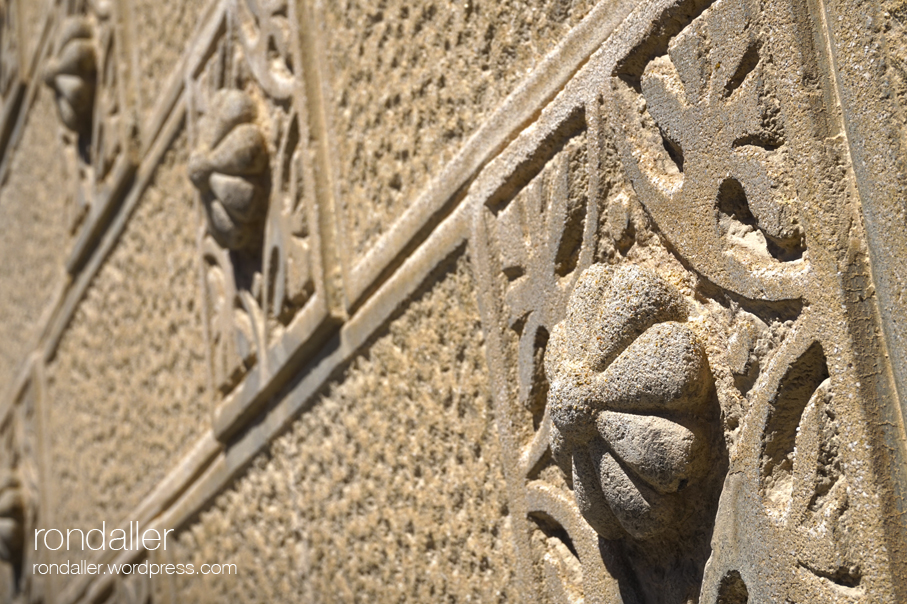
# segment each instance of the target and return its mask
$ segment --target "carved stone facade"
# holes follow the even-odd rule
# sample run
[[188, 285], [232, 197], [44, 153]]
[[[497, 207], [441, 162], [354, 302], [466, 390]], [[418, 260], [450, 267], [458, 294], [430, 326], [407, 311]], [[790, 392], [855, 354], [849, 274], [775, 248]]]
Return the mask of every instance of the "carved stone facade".
[[[441, 601], [686, 604], [901, 602], [907, 600], [907, 440], [903, 416], [907, 394], [907, 130], [902, 6], [834, 0], [469, 0], [465, 2], [322, 0], [0, 0], [0, 383], [0, 600], [24, 604], [225, 602]], [[66, 551], [31, 539], [40, 528], [130, 530], [133, 524], [174, 532], [168, 547]], [[40, 570], [80, 563], [194, 566], [195, 574], [132, 572], [64, 573]], [[203, 564], [235, 565], [235, 572], [201, 574]]]

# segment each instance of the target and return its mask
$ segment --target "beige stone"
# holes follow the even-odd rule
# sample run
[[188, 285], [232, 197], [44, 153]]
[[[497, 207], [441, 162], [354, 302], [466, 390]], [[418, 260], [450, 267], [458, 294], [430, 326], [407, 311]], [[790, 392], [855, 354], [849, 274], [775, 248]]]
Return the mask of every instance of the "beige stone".
[[[91, 0], [47, 3], [0, 0], [0, 600], [18, 603], [349, 602], [883, 603], [907, 600], [907, 441], [903, 400], [907, 393], [907, 251], [904, 8], [896, 2], [757, 0], [563, 0], [434, 2], [427, 0]], [[168, 546], [69, 552], [27, 539], [37, 529], [98, 528], [170, 532]], [[70, 560], [89, 565], [128, 564], [129, 571], [60, 574], [38, 569]]]

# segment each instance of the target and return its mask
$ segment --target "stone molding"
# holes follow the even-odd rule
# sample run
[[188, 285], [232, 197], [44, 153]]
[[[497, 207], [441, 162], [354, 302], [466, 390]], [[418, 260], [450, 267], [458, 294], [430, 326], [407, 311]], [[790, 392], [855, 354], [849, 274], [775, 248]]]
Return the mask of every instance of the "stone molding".
[[[907, 589], [898, 573], [907, 527], [898, 517], [907, 483], [902, 394], [902, 235], [890, 216], [902, 217], [903, 154], [896, 135], [878, 136], [871, 111], [901, 112], [891, 95], [879, 97], [859, 82], [859, 66], [884, 52], [878, 25], [852, 25], [855, 10], [841, 2], [721, 0], [602, 1], [596, 6], [493, 112], [363, 256], [353, 257], [338, 202], [332, 106], [321, 3], [287, 0], [264, 12], [245, 0], [210, 1], [157, 98], [140, 98], [128, 34], [136, 19], [131, 1], [51, 2], [32, 58], [20, 43], [22, 0], [0, 2], [0, 184], [5, 179], [43, 73], [62, 104], [59, 143], [66, 150], [73, 212], [66, 277], [36, 336], [34, 349], [0, 402], [0, 434], [16, 429], [36, 502], [47, 474], [40, 456], [43, 372], [92, 280], [116, 244], [169, 145], [185, 129], [195, 154], [186, 173], [198, 189], [198, 278], [208, 342], [213, 421], [204, 435], [130, 517], [152, 526], [182, 527], [236, 479], [253, 457], [310, 406], [315, 396], [447, 259], [466, 254], [476, 274], [519, 569], [527, 599], [540, 584], [553, 600], [676, 602], [680, 592], [704, 602], [767, 600], [796, 583], [789, 596], [804, 601], [852, 601], [877, 595], [895, 602]], [[695, 365], [686, 381], [644, 385], [684, 393], [652, 402], [658, 412], [621, 406], [622, 393], [596, 391], [601, 407], [584, 415], [575, 409], [591, 396], [561, 383], [577, 368], [631, 382], [617, 354], [635, 352], [661, 376], [670, 363], [655, 344], [682, 349]], [[148, 586], [112, 577], [74, 579], [45, 594], [50, 602], [101, 602], [114, 590], [128, 601], [147, 602]], [[621, 304], [620, 294], [592, 281], [646, 284], [662, 314], [642, 326], [606, 325], [600, 310]], [[597, 331], [634, 334], [592, 362], [570, 341], [592, 339]], [[0, 520], [30, 525], [47, 512], [25, 501], [7, 508], [0, 490]], [[80, 73], [63, 64], [74, 43], [85, 53]], [[569, 321], [571, 311], [598, 318], [591, 333]], [[874, 44], [865, 57], [851, 53], [858, 33]], [[634, 445], [653, 436], [668, 453]], [[134, 561], [145, 554], [131, 552], [97, 561]], [[810, 540], [819, 525], [832, 528], [817, 546]], [[19, 529], [0, 523], [1, 546]], [[866, 451], [846, 450], [841, 441], [868, 443]], [[850, 485], [869, 482], [869, 493], [849, 494]], [[871, 73], [876, 88], [886, 87], [886, 72]], [[707, 503], [692, 511], [683, 491]], [[736, 528], [751, 526], [744, 549]], [[754, 574], [752, 558], [773, 572]], [[631, 252], [641, 240], [652, 252]], [[20, 459], [11, 448], [0, 460]]]

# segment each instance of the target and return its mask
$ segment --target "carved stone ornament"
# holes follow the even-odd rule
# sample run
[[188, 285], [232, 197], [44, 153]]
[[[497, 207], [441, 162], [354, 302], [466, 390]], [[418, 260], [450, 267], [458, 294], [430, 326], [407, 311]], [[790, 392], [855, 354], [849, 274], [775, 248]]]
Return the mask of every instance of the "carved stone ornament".
[[296, 71], [301, 63], [297, 37], [287, 26], [295, 20], [294, 3], [233, 1], [224, 3], [223, 26], [208, 58], [187, 83], [189, 141], [193, 149], [187, 172], [198, 193], [204, 215], [200, 226], [199, 243], [212, 383], [216, 391], [234, 401], [248, 401], [255, 391], [241, 386], [249, 372], [255, 374], [247, 384], [264, 383], [285, 362], [283, 337], [295, 343], [316, 328], [326, 308], [323, 296], [318, 296], [321, 280], [314, 181], [306, 142], [310, 140], [300, 77]]
[[22, 560], [24, 532], [25, 510], [23, 491], [18, 477], [14, 471], [6, 468], [0, 476], [0, 560], [12, 564], [17, 567], [21, 564]]
[[555, 327], [544, 360], [550, 386], [548, 401], [552, 421], [551, 444], [553, 457], [572, 478], [577, 503], [585, 519], [602, 536], [612, 540], [627, 534], [636, 539], [647, 539], [674, 527], [685, 504], [684, 497], [709, 469], [710, 454], [707, 428], [704, 424], [713, 384], [705, 354], [693, 331], [683, 323], [687, 314], [681, 294], [653, 273], [627, 264], [615, 270], [595, 264], [581, 276], [568, 305], [566, 319]]
[[91, 130], [97, 73], [97, 62], [91, 22], [84, 16], [70, 16], [64, 21], [56, 42], [54, 57], [49, 61], [45, 71], [45, 83], [55, 90], [58, 109], [61, 120], [68, 129], [85, 134]]
[[39, 512], [37, 507], [38, 497], [34, 416], [34, 390], [26, 388], [4, 418], [0, 419], [0, 584], [11, 591], [5, 593], [14, 602], [25, 602], [24, 596], [30, 591], [29, 584], [33, 576], [30, 566], [35, 560], [35, 551], [27, 542], [26, 536], [35, 524]]
[[615, 122], [622, 129], [616, 139], [624, 157], [627, 171], [644, 205], [668, 238], [698, 271], [707, 273], [720, 286], [753, 298], [780, 299], [796, 291], [809, 269], [800, 214], [803, 201], [799, 198], [791, 170], [784, 116], [776, 92], [776, 69], [772, 61], [763, 60], [765, 52], [745, 2], [734, 0], [718, 0], [668, 43], [665, 54], [653, 57], [645, 44], [620, 62], [612, 80]]
[[230, 250], [260, 253], [264, 222], [267, 211], [269, 174], [267, 146], [260, 130], [255, 123], [256, 107], [251, 98], [242, 91], [225, 89], [217, 92], [212, 101], [209, 111], [202, 119], [199, 126], [199, 143], [189, 161], [189, 174], [193, 183], [201, 193], [207, 215], [209, 231], [219, 244]]

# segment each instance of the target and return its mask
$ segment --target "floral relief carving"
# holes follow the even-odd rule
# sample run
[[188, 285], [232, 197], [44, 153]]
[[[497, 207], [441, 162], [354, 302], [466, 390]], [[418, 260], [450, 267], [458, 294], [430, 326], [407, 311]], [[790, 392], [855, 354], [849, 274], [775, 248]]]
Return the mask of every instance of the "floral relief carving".
[[71, 272], [75, 272], [82, 266], [105, 225], [112, 215], [109, 210], [119, 202], [136, 170], [137, 120], [132, 110], [128, 72], [123, 67], [123, 55], [128, 55], [114, 6], [107, 2], [91, 2], [81, 11], [67, 16], [61, 21], [54, 38], [53, 52], [43, 70], [45, 84], [53, 91], [61, 124], [59, 136], [66, 162], [64, 170], [70, 185], [66, 203], [69, 227], [76, 240], [66, 267]]
[[29, 384], [20, 394], [13, 406], [7, 409], [6, 416], [0, 420], [0, 575], [0, 582], [12, 590], [9, 594], [15, 602], [24, 602], [34, 576], [30, 564], [36, 560], [37, 552], [28, 544], [26, 536], [37, 523], [40, 512], [38, 508], [39, 497], [35, 425], [35, 391]]
[[217, 92], [212, 100], [210, 109], [200, 121], [198, 143], [189, 161], [189, 177], [201, 194], [208, 221], [208, 230], [217, 242], [227, 249], [258, 254], [262, 243], [264, 219], [266, 214], [269, 178], [268, 151], [263, 135], [255, 122], [257, 110], [251, 98], [242, 91], [225, 89]]
[[[220, 394], [229, 394], [252, 369], [262, 372], [258, 379], [265, 380], [282, 360], [269, 361], [269, 351], [305, 310], [318, 314], [317, 305], [309, 304], [316, 293], [319, 274], [314, 243], [316, 218], [305, 145], [307, 133], [301, 94], [302, 85], [292, 68], [298, 51], [286, 22], [293, 3], [262, 3], [229, 2], [224, 31], [209, 59], [190, 82], [190, 138], [193, 149], [187, 173], [198, 192], [205, 217], [204, 234], [200, 243], [213, 381]], [[307, 330], [318, 324], [309, 320]]]
[[774, 93], [777, 74], [757, 33], [747, 5], [739, 0], [718, 0], [669, 41], [662, 54], [643, 43], [619, 64], [612, 79], [615, 125], [620, 131], [616, 137], [626, 169], [644, 205], [678, 251], [699, 270], [707, 273], [718, 285], [750, 297], [784, 298], [808, 269], [805, 253], [806, 245], [800, 214], [801, 205], [791, 172], [786, 133], [779, 101]]
[[54, 89], [61, 122], [72, 131], [87, 133], [91, 129], [97, 73], [97, 62], [92, 23], [86, 16], [69, 16], [65, 21], [56, 42], [56, 50], [53, 58], [49, 61], [45, 71], [45, 83]]
[[699, 506], [698, 487], [711, 466], [710, 440], [712, 381], [706, 356], [694, 332], [684, 323], [687, 313], [681, 294], [652, 272], [628, 264], [614, 270], [595, 264], [581, 276], [568, 305], [566, 318], [554, 329], [544, 362], [550, 383], [548, 402], [553, 425], [550, 438], [553, 458], [572, 479], [577, 504], [584, 517], [602, 537], [648, 539], [672, 529], [683, 532], [677, 521], [690, 515], [688, 493]]
[[22, 486], [17, 473], [13, 468], [5, 467], [0, 475], [0, 560], [11, 564], [15, 567], [21, 566], [24, 541], [25, 504]]

